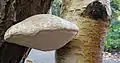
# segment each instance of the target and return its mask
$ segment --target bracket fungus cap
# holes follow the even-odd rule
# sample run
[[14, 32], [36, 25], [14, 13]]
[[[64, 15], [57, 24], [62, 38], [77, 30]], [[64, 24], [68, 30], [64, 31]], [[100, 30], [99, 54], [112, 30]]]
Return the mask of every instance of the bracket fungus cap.
[[22, 45], [27, 47], [34, 48], [39, 50], [46, 51], [54, 50], [58, 49], [62, 47], [71, 40], [73, 39], [78, 32], [79, 28], [74, 24], [59, 17], [53, 15], [47, 14], [40, 14], [36, 15], [29, 17], [26, 19], [10, 27], [5, 33], [4, 38], [7, 42], [14, 43], [20, 45]]

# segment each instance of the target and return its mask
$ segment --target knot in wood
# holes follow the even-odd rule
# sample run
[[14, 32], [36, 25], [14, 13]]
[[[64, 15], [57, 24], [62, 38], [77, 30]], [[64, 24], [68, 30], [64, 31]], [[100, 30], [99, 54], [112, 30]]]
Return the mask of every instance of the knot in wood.
[[103, 19], [107, 19], [107, 15], [108, 17], [107, 12], [105, 7], [106, 6], [101, 3], [102, 2], [97, 1], [95, 1], [91, 3], [86, 7], [85, 14], [91, 18], [96, 20], [100, 19], [105, 20]]

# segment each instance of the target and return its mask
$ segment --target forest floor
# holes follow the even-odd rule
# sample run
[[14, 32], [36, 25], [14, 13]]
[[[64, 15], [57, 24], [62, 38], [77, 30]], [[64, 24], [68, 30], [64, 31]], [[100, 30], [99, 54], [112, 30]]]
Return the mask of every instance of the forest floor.
[[103, 63], [120, 63], [120, 53], [113, 53], [103, 52]]
[[[28, 57], [25, 62], [26, 63], [55, 63], [55, 51], [46, 52], [40, 51], [33, 49], [32, 50], [28, 56]], [[113, 53], [103, 52], [103, 63], [120, 63], [120, 54], [116, 53]]]

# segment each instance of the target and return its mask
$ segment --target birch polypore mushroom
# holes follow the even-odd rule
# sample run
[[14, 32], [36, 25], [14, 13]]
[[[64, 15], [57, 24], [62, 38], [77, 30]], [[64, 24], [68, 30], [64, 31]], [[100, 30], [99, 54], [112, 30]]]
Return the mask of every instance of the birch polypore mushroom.
[[28, 18], [10, 27], [6, 32], [4, 36], [4, 39], [9, 42], [12, 43], [13, 43], [29, 47], [34, 48], [40, 50], [47, 51], [51, 50], [55, 50], [62, 47], [63, 46], [71, 40], [72, 40], [77, 33], [79, 29], [76, 25], [70, 22], [56, 16], [48, 14], [38, 14], [40, 15], [35, 15]]

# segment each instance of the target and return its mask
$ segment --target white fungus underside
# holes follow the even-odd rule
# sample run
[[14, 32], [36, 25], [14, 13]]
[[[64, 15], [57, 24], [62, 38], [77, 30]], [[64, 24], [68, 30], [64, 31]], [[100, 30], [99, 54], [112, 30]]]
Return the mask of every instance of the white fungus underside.
[[[42, 31], [44, 32], [39, 32], [39, 33], [33, 36], [25, 36], [21, 35], [17, 36], [13, 36], [9, 39], [6, 39], [9, 41], [13, 43], [15, 43], [21, 45], [22, 45], [33, 48], [40, 50], [47, 51], [51, 50], [55, 50], [61, 47], [67, 43], [71, 40], [72, 40], [72, 39], [75, 35], [77, 32], [74, 32], [70, 31], [72, 32], [64, 31]], [[58, 37], [59, 35], [59, 39]]]

